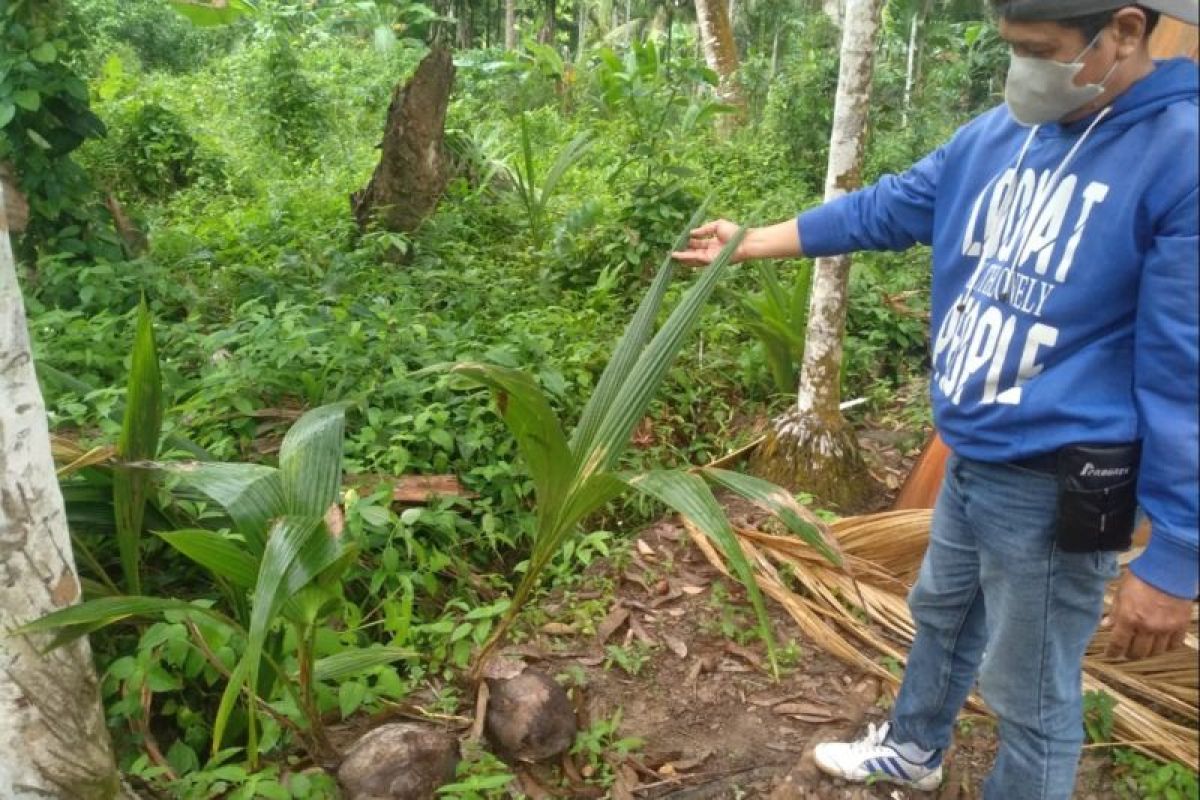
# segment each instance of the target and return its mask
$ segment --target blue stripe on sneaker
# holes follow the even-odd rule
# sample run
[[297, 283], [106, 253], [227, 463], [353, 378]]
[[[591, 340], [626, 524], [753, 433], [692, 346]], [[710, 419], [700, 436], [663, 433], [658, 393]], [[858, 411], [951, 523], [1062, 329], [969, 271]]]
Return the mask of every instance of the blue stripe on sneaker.
[[894, 778], [899, 777], [896, 773], [891, 763], [893, 759], [885, 757], [880, 757], [874, 760], [877, 766], [875, 771], [882, 773]]
[[890, 757], [887, 760], [892, 768], [893, 775], [905, 781], [912, 781], [911, 777], [904, 765], [903, 759], [898, 757]]

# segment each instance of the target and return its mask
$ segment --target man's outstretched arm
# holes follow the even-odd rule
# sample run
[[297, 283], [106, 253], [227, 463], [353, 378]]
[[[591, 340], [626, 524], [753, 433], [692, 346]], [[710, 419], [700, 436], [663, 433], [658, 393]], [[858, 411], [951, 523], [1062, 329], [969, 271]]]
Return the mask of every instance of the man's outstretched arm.
[[[940, 148], [901, 175], [888, 175], [872, 186], [820, 205], [794, 218], [764, 227], [749, 228], [733, 259], [735, 263], [751, 259], [814, 257], [866, 250], [902, 250], [917, 244], [931, 241], [937, 184], [945, 161], [945, 148]], [[673, 254], [682, 263], [700, 266], [711, 263], [738, 229], [735, 223], [720, 218], [693, 230], [687, 248]]]

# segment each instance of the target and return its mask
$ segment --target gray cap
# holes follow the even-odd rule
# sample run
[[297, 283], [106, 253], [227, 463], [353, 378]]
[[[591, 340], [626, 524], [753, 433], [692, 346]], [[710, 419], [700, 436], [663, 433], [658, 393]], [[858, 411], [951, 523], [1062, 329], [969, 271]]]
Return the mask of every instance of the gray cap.
[[[1008, 19], [1024, 21], [1057, 20], [1114, 10], [1135, 4], [1124, 0], [1011, 0], [997, 4], [999, 14]], [[1193, 25], [1200, 21], [1200, 2], [1196, 0], [1140, 0], [1136, 4]]]

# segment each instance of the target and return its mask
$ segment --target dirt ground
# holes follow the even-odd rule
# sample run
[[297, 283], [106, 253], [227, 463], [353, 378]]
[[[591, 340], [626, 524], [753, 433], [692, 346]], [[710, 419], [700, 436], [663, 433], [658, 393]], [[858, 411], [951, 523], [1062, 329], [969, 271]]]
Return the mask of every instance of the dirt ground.
[[[584, 585], [605, 585], [612, 593], [585, 589], [556, 596], [542, 606], [547, 618], [533, 638], [507, 650], [573, 686], [582, 729], [620, 713], [620, 736], [641, 738], [643, 744], [615, 768], [626, 777], [607, 796], [699, 800], [703, 798], [771, 798], [775, 800], [857, 800], [861, 798], [964, 800], [975, 799], [995, 753], [994, 727], [990, 719], [974, 716], [960, 720], [956, 743], [947, 760], [947, 776], [939, 792], [921, 794], [889, 785], [855, 786], [821, 775], [811, 762], [810, 749], [817, 741], [858, 736], [868, 722], [885, 722], [893, 694], [875, 678], [856, 673], [803, 640], [785, 611], [770, 605], [775, 630], [791, 661], [778, 682], [771, 678], [762, 645], [752, 636], [752, 618], [742, 592], [720, 577], [679, 527], [667, 521], [644, 532], [625, 564], [605, 563]], [[1109, 800], [1118, 796], [1107, 787], [1106, 761], [1099, 755], [1088, 755], [1082, 767], [1078, 800]], [[534, 798], [564, 774], [587, 778], [585, 759], [577, 755], [572, 764], [525, 769], [526, 793]], [[608, 606], [600, 619], [582, 619], [577, 609], [597, 600], [600, 593]]]
[[[784, 611], [767, 600], [787, 666], [778, 682], [771, 677], [762, 644], [753, 635], [753, 618], [741, 589], [722, 579], [677, 524], [665, 520], [643, 532], [628, 556], [595, 564], [579, 589], [556, 593], [539, 606], [545, 616], [524, 642], [507, 650], [571, 686], [582, 730], [620, 714], [619, 737], [636, 737], [642, 744], [623, 759], [609, 756], [608, 765], [617, 781], [604, 793], [586, 786], [596, 761], [577, 754], [560, 764], [520, 768], [524, 792], [534, 799], [558, 795], [545, 789], [563, 781], [576, 786], [575, 796], [693, 800], [712, 798], [770, 798], [774, 800], [859, 800], [864, 798], [962, 800], [976, 799], [996, 751], [994, 723], [986, 717], [962, 717], [941, 788], [937, 793], [916, 793], [887, 784], [856, 786], [822, 775], [811, 761], [811, 747], [821, 740], [858, 737], [869, 722], [885, 722], [894, 695], [891, 686], [850, 669], [805, 640]], [[876, 425], [860, 436], [878, 490], [869, 510], [886, 509], [919, 451], [911, 435]], [[1107, 758], [1090, 751], [1081, 766], [1077, 800], [1115, 799]]]

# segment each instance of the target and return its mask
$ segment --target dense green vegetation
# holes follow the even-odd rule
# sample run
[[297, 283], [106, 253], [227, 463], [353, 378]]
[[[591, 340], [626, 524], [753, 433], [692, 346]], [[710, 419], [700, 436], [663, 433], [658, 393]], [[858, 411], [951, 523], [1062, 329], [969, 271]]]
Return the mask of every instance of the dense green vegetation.
[[[663, 509], [633, 494], [585, 517], [584, 534], [546, 552], [536, 550], [535, 475], [490, 398], [432, 365], [473, 360], [529, 373], [566, 430], [576, 425], [610, 355], [676, 236], [707, 197], [710, 211], [750, 224], [780, 219], [819, 200], [837, 67], [837, 32], [813, 3], [783, 0], [738, 3], [736, 22], [748, 119], [728, 137], [717, 136], [714, 77], [698, 58], [692, 10], [677, 5], [585, 3], [587, 40], [578, 42], [577, 6], [558, 5], [553, 31], [537, 40], [545, 9], [522, 3], [523, 46], [502, 51], [501, 4], [263, 0], [228, 24], [200, 27], [160, 0], [10, 2], [0, 22], [0, 160], [16, 163], [34, 215], [19, 248], [32, 335], [59, 446], [68, 458], [111, 444], [129, 459], [236, 461], [240, 472], [199, 477], [179, 467], [146, 484], [145, 513], [122, 506], [121, 476], [96, 460], [63, 474], [78, 559], [90, 598], [140, 593], [158, 604], [107, 607], [107, 620], [140, 615], [147, 622], [108, 627], [92, 636], [124, 770], [176, 797], [329, 797], [335, 790], [327, 775], [303, 769], [327, 753], [321, 719], [375, 710], [433, 682], [442, 712], [461, 707], [455, 680], [495, 629], [532, 551], [545, 561], [545, 585], [570, 587], [581, 566], [621, 545], [622, 534]], [[787, 403], [800, 346], [786, 335], [808, 296], [796, 264], [771, 272], [732, 267], [661, 384], [618, 467], [634, 470], [701, 465], [751, 438], [753, 423]], [[904, 104], [911, 4], [889, 3], [875, 86], [866, 179], [906, 167], [994, 99], [1005, 56], [974, 4], [939, 4], [924, 18], [911, 105]], [[447, 140], [459, 168], [437, 213], [413, 236], [356, 229], [347, 198], [370, 178], [390, 94], [422, 58], [430, 37], [460, 37]], [[924, 374], [927, 257], [921, 251], [855, 260], [843, 392], [871, 401], [857, 412], [907, 414], [917, 443], [927, 413], [920, 397], [900, 408]], [[318, 554], [323, 573], [297, 577], [268, 541], [307, 547], [344, 469], [348, 485], [338, 546]], [[473, 496], [394, 509], [379, 477], [455, 473]], [[281, 513], [270, 537], [223, 478], [281, 480]], [[460, 784], [461, 797], [485, 796], [504, 767], [486, 756]], [[102, 202], [111, 194], [149, 241], [120, 236]], [[162, 409], [162, 431], [131, 431], [125, 408]], [[678, 274], [666, 289], [664, 307], [675, 308], [695, 280]], [[279, 580], [305, 584], [300, 599], [280, 605]], [[162, 397], [137, 389], [151, 381], [149, 355], [156, 352]], [[272, 585], [261, 584], [271, 558], [282, 559]], [[450, 17], [476, 19], [465, 39]]]

